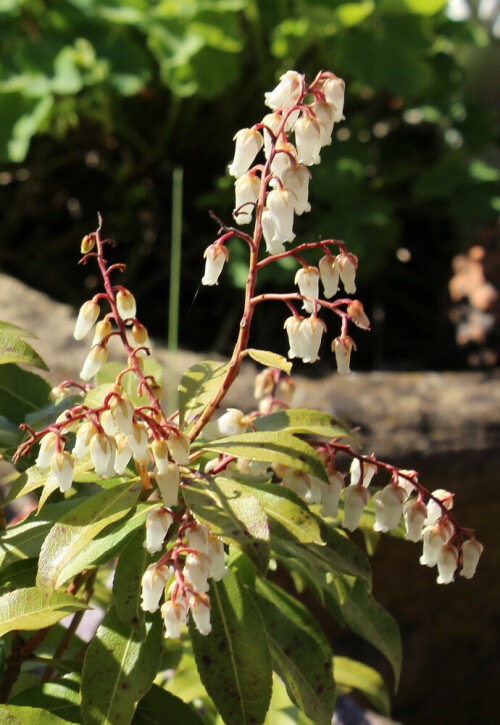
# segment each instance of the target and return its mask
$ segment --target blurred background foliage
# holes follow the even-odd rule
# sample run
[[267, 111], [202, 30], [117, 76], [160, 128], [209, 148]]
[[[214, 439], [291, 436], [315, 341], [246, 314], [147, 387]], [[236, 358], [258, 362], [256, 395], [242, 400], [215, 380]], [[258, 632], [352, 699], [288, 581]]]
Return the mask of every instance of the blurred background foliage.
[[[170, 254], [172, 175], [181, 166], [184, 180], [180, 345], [227, 353], [239, 318], [238, 291], [245, 282], [245, 250], [236, 243], [230, 247], [232, 262], [218, 288], [199, 288], [205, 247], [213, 241], [216, 228], [207, 213], [210, 208], [230, 224], [234, 183], [226, 174], [236, 130], [259, 121], [265, 113], [262, 93], [273, 88], [280, 74], [291, 67], [313, 78], [320, 68], [332, 70], [347, 81], [346, 120], [336, 128], [333, 145], [323, 150], [321, 166], [312, 168], [311, 197], [313, 211], [295, 221], [298, 240], [339, 237], [360, 257], [360, 296], [373, 320], [374, 332], [363, 338], [353, 367], [454, 367], [461, 364], [447, 317], [447, 285], [452, 257], [485, 229], [498, 223], [500, 198], [495, 57], [497, 42], [471, 1], [469, 17], [459, 22], [448, 17], [446, 0], [75, 0], [0, 0], [0, 268], [64, 301], [78, 306], [96, 288], [95, 270], [76, 267], [80, 238], [96, 227], [96, 211], [103, 213], [105, 232], [120, 243], [112, 258], [129, 263], [124, 280], [137, 294], [140, 317], [155, 335], [166, 338]], [[276, 352], [287, 351], [282, 326], [287, 311], [276, 305], [258, 311], [253, 345], [260, 347], [276, 339]], [[290, 261], [287, 270], [268, 267], [261, 283], [269, 290], [291, 289]], [[323, 354], [325, 369], [332, 365], [326, 349]]]

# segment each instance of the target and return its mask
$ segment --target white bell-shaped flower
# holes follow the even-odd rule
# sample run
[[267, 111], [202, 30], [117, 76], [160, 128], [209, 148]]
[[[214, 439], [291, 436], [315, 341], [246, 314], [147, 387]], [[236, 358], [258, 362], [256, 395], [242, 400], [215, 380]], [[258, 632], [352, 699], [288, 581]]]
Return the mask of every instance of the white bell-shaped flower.
[[181, 637], [181, 624], [187, 624], [187, 612], [183, 603], [176, 600], [167, 600], [161, 607], [161, 613], [165, 627], [165, 638], [178, 639]]
[[322, 336], [326, 328], [326, 324], [320, 319], [313, 315], [303, 320], [300, 327], [300, 332], [302, 339], [302, 359], [304, 363], [315, 363], [319, 358], [318, 354], [321, 343]]
[[293, 241], [295, 235], [293, 231], [294, 211], [295, 207], [293, 194], [285, 189], [276, 188], [270, 191], [267, 196], [266, 205], [271, 214], [275, 229], [275, 233], [273, 241], [282, 242]]
[[100, 314], [100, 308], [97, 302], [93, 300], [87, 300], [81, 307], [75, 324], [74, 337], [77, 341], [83, 339], [93, 326]]
[[445, 509], [449, 510], [453, 508], [453, 504], [454, 494], [444, 489], [439, 489], [432, 491], [432, 496], [438, 500], [430, 499], [427, 506], [427, 518], [425, 522], [425, 526], [432, 526], [440, 519], [443, 514], [443, 507], [437, 502], [440, 501]]
[[379, 491], [374, 496], [376, 521], [373, 527], [375, 531], [382, 532], [387, 532], [398, 527], [403, 513], [403, 508], [406, 497], [406, 492], [401, 488], [391, 483]]
[[101, 344], [100, 344], [91, 348], [85, 360], [81, 371], [80, 372], [80, 376], [82, 380], [87, 381], [97, 374], [101, 368], [106, 363], [108, 356], [108, 349]]
[[300, 326], [304, 318], [293, 315], [285, 320], [284, 327], [287, 332], [289, 343], [288, 357], [291, 359], [296, 358], [302, 358], [304, 347], [304, 341]]
[[322, 498], [322, 504], [321, 515], [324, 517], [329, 517], [336, 518], [338, 515], [338, 507], [341, 493], [343, 490], [345, 485], [344, 478], [339, 472], [333, 472], [329, 477], [329, 484], [324, 487]]
[[296, 71], [290, 70], [281, 76], [279, 84], [271, 91], [265, 93], [265, 105], [274, 110], [279, 107], [289, 108], [296, 104], [300, 97], [302, 92], [302, 76]]
[[284, 243], [278, 239], [276, 229], [271, 212], [267, 209], [264, 208], [261, 219], [263, 235], [266, 243], [266, 247], [268, 254], [273, 255], [282, 254], [285, 250]]
[[261, 181], [259, 177], [255, 174], [247, 173], [240, 177], [235, 182], [235, 209], [240, 211], [233, 214], [236, 224], [247, 224], [251, 222], [254, 208], [259, 196]]
[[116, 304], [119, 316], [123, 320], [127, 320], [136, 316], [136, 300], [129, 290], [122, 288], [116, 293]]
[[45, 434], [41, 441], [38, 455], [36, 459], [36, 465], [43, 470], [49, 468], [53, 456], [56, 452], [58, 444], [59, 437], [55, 432], [50, 432]]
[[342, 375], [349, 374], [350, 372], [350, 363], [351, 353], [354, 346], [354, 341], [349, 337], [338, 337], [333, 340], [331, 347], [335, 354], [338, 373]]
[[224, 246], [213, 244], [206, 249], [204, 254], [205, 262], [205, 270], [201, 282], [204, 285], [209, 286], [218, 285], [218, 279], [225, 263], [230, 258], [227, 250]]
[[106, 318], [97, 323], [92, 344], [94, 346], [100, 343], [111, 334], [112, 330], [112, 326], [110, 321], [106, 316]]
[[426, 526], [423, 531], [423, 553], [419, 560], [422, 565], [432, 567], [436, 565], [439, 553], [442, 546], [448, 542], [452, 532], [452, 527], [445, 522], [441, 521], [432, 526]]
[[89, 421], [84, 421], [80, 426], [76, 434], [74, 448], [73, 446], [72, 455], [77, 458], [82, 458], [88, 454], [90, 450], [90, 444], [92, 437], [97, 433], [95, 426]]
[[220, 435], [226, 437], [241, 434], [246, 432], [248, 426], [243, 411], [233, 408], [229, 408], [221, 417], [216, 420], [217, 427]]
[[327, 254], [320, 259], [318, 264], [321, 281], [324, 289], [324, 295], [326, 299], [329, 299], [337, 293], [339, 288], [339, 270], [338, 257], [330, 254]]
[[[294, 145], [289, 142], [285, 137], [281, 137], [276, 144], [276, 151], [270, 166], [270, 169], [273, 174], [280, 179], [282, 179], [285, 172], [292, 167], [297, 157], [297, 151]], [[274, 182], [272, 185], [276, 185]]]
[[148, 512], [146, 519], [146, 538], [143, 545], [150, 554], [156, 553], [162, 549], [164, 540], [173, 522], [172, 514], [164, 509], [155, 509], [152, 511]]
[[245, 128], [238, 131], [233, 138], [236, 142], [234, 159], [228, 168], [229, 173], [232, 177], [238, 178], [247, 172], [263, 144], [263, 139], [262, 135], [258, 130], [251, 128]]
[[97, 433], [92, 438], [90, 444], [90, 453], [92, 462], [97, 475], [104, 477], [112, 477], [115, 472], [116, 443], [114, 438], [104, 433]]
[[[294, 281], [298, 285], [300, 294], [306, 297], [312, 298], [313, 300], [319, 298], [319, 283], [320, 275], [319, 270], [315, 267], [310, 266], [308, 267], [301, 267], [296, 273]], [[302, 301], [302, 306], [307, 312], [312, 313], [314, 309], [314, 304], [312, 300], [306, 299]]]
[[334, 121], [338, 122], [344, 119], [343, 113], [345, 89], [345, 82], [341, 79], [337, 77], [332, 77], [323, 82], [322, 89], [325, 96], [325, 100], [335, 107], [335, 114]]
[[312, 104], [311, 108], [320, 123], [320, 141], [321, 147], [331, 145], [332, 141], [332, 136], [335, 119], [335, 107], [331, 104], [325, 101], [319, 101]]
[[458, 565], [459, 555], [457, 548], [453, 545], [448, 543], [441, 547], [437, 557], [437, 565], [438, 571], [437, 584], [446, 584], [454, 582], [454, 575]]
[[342, 522], [342, 527], [352, 531], [356, 529], [359, 523], [361, 516], [370, 497], [368, 490], [364, 487], [360, 487], [356, 485], [351, 484], [344, 489], [344, 519]]
[[200, 553], [198, 554], [189, 553], [186, 558], [184, 566], [184, 576], [186, 580], [192, 587], [195, 592], [202, 593], [208, 591], [209, 587], [208, 580], [210, 565], [210, 558], [205, 554]]
[[116, 436], [119, 432], [114, 420], [111, 410], [108, 409], [103, 411], [100, 416], [99, 421], [105, 433], [110, 436]]
[[266, 158], [269, 158], [270, 153], [273, 141], [277, 138], [277, 133], [282, 120], [281, 113], [272, 113], [266, 115], [262, 120], [262, 124], [268, 128], [263, 128], [264, 146], [264, 153]]
[[189, 607], [197, 630], [204, 636], [208, 635], [211, 631], [210, 612], [210, 608], [206, 601], [205, 601], [199, 597], [191, 597], [189, 603]]
[[327, 485], [322, 480], [312, 475], [308, 475], [307, 486], [307, 490], [304, 499], [305, 502], [312, 505], [318, 505], [322, 503], [323, 487]]
[[162, 475], [167, 472], [170, 460], [168, 447], [166, 439], [156, 439], [151, 443], [151, 448], [153, 455], [157, 472]]
[[227, 575], [228, 569], [225, 563], [225, 554], [223, 541], [218, 537], [210, 535], [208, 541], [208, 548], [207, 553], [210, 561], [209, 568], [209, 576], [216, 581], [219, 581]]
[[357, 257], [350, 253], [343, 253], [338, 256], [339, 271], [340, 279], [344, 287], [345, 292], [348, 294], [354, 294], [356, 290], [355, 279], [358, 262]]
[[209, 530], [205, 526], [198, 524], [187, 529], [185, 536], [187, 545], [189, 548], [194, 549], [199, 553], [208, 554], [209, 536]]
[[116, 445], [116, 452], [114, 465], [115, 467], [115, 473], [120, 476], [123, 475], [132, 457], [133, 453], [127, 438], [125, 434], [119, 434], [115, 437]]
[[133, 434], [134, 424], [134, 417], [135, 409], [133, 404], [128, 398], [113, 398], [110, 407], [116, 426], [120, 432], [128, 436]]
[[298, 162], [307, 166], [320, 163], [321, 140], [322, 140], [320, 123], [313, 117], [308, 114], [303, 114], [296, 122], [294, 126], [295, 139], [297, 150], [297, 156]]
[[165, 507], [170, 508], [178, 505], [178, 497], [180, 482], [180, 474], [178, 466], [176, 464], [169, 462], [165, 473], [161, 474], [156, 471], [154, 472], [155, 478], [157, 484]]
[[135, 320], [132, 327], [132, 336], [134, 343], [134, 347], [139, 347], [144, 348], [150, 352], [152, 352], [152, 344], [149, 338], [148, 331], [146, 327], [141, 323], [137, 320]]
[[167, 440], [167, 444], [168, 450], [173, 461], [179, 465], [189, 465], [190, 440], [184, 433], [172, 431]]
[[148, 431], [145, 425], [141, 423], [135, 423], [134, 421], [132, 428], [132, 433], [126, 437], [132, 450], [133, 454], [135, 460], [147, 460]]
[[410, 541], [417, 542], [422, 539], [424, 525], [427, 514], [427, 508], [423, 501], [418, 498], [405, 504], [404, 509], [404, 515], [406, 530], [405, 539]]
[[295, 213], [299, 215], [310, 211], [311, 205], [308, 200], [309, 188], [309, 183], [311, 176], [309, 169], [302, 165], [296, 164], [292, 164], [289, 168], [284, 171], [281, 177], [284, 188], [292, 192], [294, 196]]
[[372, 480], [378, 469], [376, 465], [368, 461], [361, 462], [358, 458], [353, 458], [350, 467], [350, 485], [356, 485], [361, 482], [364, 487], [368, 487]]
[[142, 590], [141, 599], [142, 597], [141, 607], [143, 610], [153, 613], [159, 608], [159, 603], [164, 591], [166, 583], [171, 575], [171, 570], [166, 566], [157, 567], [156, 564], [151, 564], [144, 573], [141, 580]]
[[298, 496], [304, 501], [309, 489], [309, 480], [307, 474], [294, 469], [287, 469], [282, 478], [282, 485], [294, 492]]
[[65, 492], [70, 489], [73, 481], [73, 460], [70, 454], [66, 451], [58, 451], [52, 456], [50, 464], [51, 474], [57, 482], [61, 492]]
[[474, 575], [481, 555], [484, 549], [483, 545], [475, 539], [469, 539], [464, 542], [461, 549], [462, 557], [462, 568], [459, 574], [470, 580]]

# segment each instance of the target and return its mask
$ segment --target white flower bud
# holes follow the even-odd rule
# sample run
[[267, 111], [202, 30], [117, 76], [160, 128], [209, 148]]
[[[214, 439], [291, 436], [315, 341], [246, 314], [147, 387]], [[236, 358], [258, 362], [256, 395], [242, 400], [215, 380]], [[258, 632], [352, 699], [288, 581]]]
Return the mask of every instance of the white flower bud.
[[171, 574], [170, 569], [166, 566], [157, 567], [156, 564], [151, 564], [144, 573], [141, 580], [142, 590], [141, 599], [142, 597], [141, 607], [143, 610], [153, 613], [159, 608], [159, 602], [163, 594], [165, 586]]
[[266, 244], [267, 253], [271, 255], [282, 254], [285, 250], [283, 242], [278, 240], [277, 233], [272, 214], [268, 209], [264, 209], [261, 218], [263, 234]]
[[437, 581], [438, 584], [446, 584], [454, 582], [454, 576], [458, 563], [459, 556], [457, 548], [451, 544], [448, 543], [442, 546], [438, 554], [437, 561], [438, 574]]
[[332, 141], [332, 136], [335, 119], [335, 107], [331, 104], [325, 101], [318, 101], [311, 106], [311, 108], [320, 123], [320, 139], [321, 147], [331, 145]]
[[344, 519], [342, 522], [342, 527], [352, 531], [356, 529], [359, 523], [362, 514], [370, 496], [368, 490], [364, 487], [358, 487], [357, 485], [351, 484], [344, 489]]
[[291, 359], [296, 358], [302, 358], [304, 347], [304, 340], [301, 331], [301, 324], [304, 318], [296, 316], [291, 316], [285, 320], [284, 327], [287, 332], [289, 343], [288, 357]]
[[92, 438], [90, 442], [90, 452], [91, 458], [95, 471], [99, 476], [106, 477], [112, 477], [115, 472], [115, 466], [116, 444], [114, 438], [105, 434], [97, 433]]
[[397, 528], [399, 525], [403, 511], [404, 502], [406, 498], [406, 492], [401, 488], [391, 483], [374, 495], [376, 521], [374, 525], [374, 531], [384, 532]]
[[[430, 499], [427, 505], [427, 517], [425, 523], [426, 526], [432, 526], [440, 519], [443, 513], [443, 509], [436, 500]], [[453, 502], [454, 494], [444, 489], [438, 489], [431, 492], [435, 499], [441, 502], [446, 510], [449, 510], [453, 508]]]
[[308, 492], [308, 478], [306, 474], [294, 469], [287, 469], [282, 478], [282, 485], [294, 492], [299, 497], [304, 500]]
[[229, 166], [228, 169], [230, 175], [238, 178], [247, 172], [263, 144], [263, 138], [261, 133], [255, 129], [245, 128], [238, 131], [233, 138], [236, 142], [235, 153], [233, 161]]
[[304, 165], [294, 164], [284, 171], [281, 178], [285, 189], [291, 191], [294, 197], [295, 214], [300, 215], [311, 210], [311, 205], [308, 200], [309, 188], [309, 183], [311, 175], [308, 169]]
[[189, 460], [190, 440], [184, 433], [178, 432], [172, 432], [167, 439], [167, 445], [170, 455], [174, 462], [180, 465], [189, 465]]
[[103, 411], [100, 416], [99, 420], [102, 427], [105, 433], [110, 436], [118, 435], [119, 431], [117, 427], [113, 416], [111, 410], [108, 409]]
[[205, 260], [205, 270], [201, 282], [204, 285], [209, 286], [218, 285], [218, 279], [225, 263], [230, 258], [226, 248], [223, 246], [213, 244], [206, 249], [204, 254]]
[[135, 320], [132, 327], [132, 335], [135, 345], [139, 347], [145, 348], [151, 352], [152, 350], [152, 345], [148, 333], [147, 328], [143, 324], [136, 320]]
[[125, 289], [120, 289], [116, 295], [116, 304], [119, 316], [123, 320], [127, 320], [136, 316], [136, 302], [134, 297], [130, 291]]
[[353, 458], [350, 468], [350, 481], [351, 485], [357, 485], [362, 480], [363, 487], [368, 487], [372, 479], [377, 472], [378, 469], [376, 465], [367, 461], [363, 461], [361, 469], [361, 461], [357, 458]]
[[[275, 149], [275, 154], [271, 163], [270, 168], [271, 172], [280, 179], [282, 179], [285, 172], [287, 170], [294, 164], [297, 157], [297, 152], [294, 145], [290, 143], [285, 137], [278, 139]], [[272, 185], [276, 185], [274, 181]]]
[[181, 602], [169, 600], [165, 602], [161, 607], [161, 613], [165, 626], [165, 638], [178, 639], [181, 637], [181, 624], [187, 623], [187, 612], [185, 606]]
[[127, 439], [132, 451], [135, 460], [147, 460], [148, 431], [144, 424], [134, 422], [131, 435], [127, 435]]
[[210, 564], [209, 565], [209, 576], [216, 581], [219, 581], [227, 575], [228, 569], [225, 563], [225, 554], [223, 541], [219, 538], [209, 534], [208, 543], [208, 548], [207, 553], [209, 557]]
[[200, 553], [198, 554], [189, 553], [186, 558], [184, 568], [184, 575], [186, 580], [192, 587], [195, 592], [202, 593], [206, 592], [209, 588], [208, 579], [210, 563], [209, 557], [205, 554]]
[[133, 403], [127, 398], [114, 398], [111, 402], [110, 407], [116, 426], [120, 432], [128, 436], [133, 434], [134, 424], [134, 413], [135, 411]]
[[92, 347], [102, 342], [112, 331], [112, 327], [111, 323], [108, 318], [106, 318], [97, 323], [92, 343]]
[[362, 303], [358, 300], [352, 300], [347, 306], [347, 313], [350, 319], [354, 324], [362, 329], [368, 330], [370, 327], [370, 322], [364, 310]]
[[354, 341], [349, 337], [339, 337], [334, 339], [331, 346], [335, 353], [337, 368], [338, 373], [342, 375], [349, 374], [350, 372], [350, 362], [351, 352], [354, 346]]
[[266, 201], [266, 206], [271, 214], [275, 229], [275, 234], [272, 241], [281, 242], [293, 241], [295, 234], [293, 231], [294, 211], [295, 207], [293, 194], [285, 189], [278, 188], [269, 192]]
[[344, 287], [345, 292], [348, 294], [352, 294], [356, 292], [355, 278], [358, 261], [356, 256], [350, 253], [345, 253], [338, 256], [339, 271], [340, 279]]
[[82, 458], [89, 453], [91, 439], [97, 433], [95, 426], [89, 421], [85, 421], [80, 426], [76, 434], [75, 443], [72, 453], [76, 458]]
[[302, 90], [302, 85], [301, 81], [302, 77], [298, 72], [291, 70], [280, 76], [280, 83], [271, 91], [265, 93], [265, 104], [273, 110], [279, 107], [289, 108], [296, 104], [300, 97]]
[[158, 473], [162, 475], [168, 471], [168, 465], [170, 461], [169, 456], [168, 448], [166, 440], [162, 439], [155, 439], [151, 445], [151, 448], [153, 455], [156, 467]]
[[321, 163], [320, 154], [322, 137], [320, 124], [314, 117], [304, 114], [296, 122], [294, 126], [295, 138], [297, 149], [297, 156], [298, 162], [307, 166]]
[[439, 522], [433, 526], [426, 526], [423, 531], [423, 553], [419, 560], [421, 564], [430, 567], [436, 566], [437, 562], [438, 556], [442, 546], [448, 542], [452, 532], [452, 527], [446, 523]]
[[180, 482], [180, 474], [178, 466], [173, 463], [168, 463], [165, 473], [161, 474], [155, 471], [154, 475], [165, 507], [170, 508], [178, 505], [178, 497]]
[[97, 302], [93, 300], [89, 300], [82, 305], [79, 311], [74, 330], [74, 337], [77, 341], [83, 339], [93, 326], [97, 319], [100, 313], [100, 308]]
[[326, 486], [323, 481], [312, 475], [308, 475], [308, 484], [306, 493], [304, 497], [304, 501], [309, 504], [313, 505], [317, 505], [321, 504], [322, 500], [323, 490], [323, 486], [327, 487]]
[[410, 541], [417, 542], [422, 539], [424, 525], [427, 514], [427, 508], [423, 502], [417, 498], [407, 503], [404, 508], [404, 514], [406, 529], [405, 539]]
[[259, 177], [254, 174], [247, 173], [237, 179], [235, 183], [235, 208], [241, 210], [233, 214], [236, 224], [247, 224], [251, 222], [254, 208], [259, 196], [261, 181]]
[[344, 478], [339, 472], [335, 472], [329, 476], [329, 484], [324, 488], [322, 496], [322, 504], [321, 515], [324, 517], [330, 517], [334, 518], [338, 516], [338, 506], [341, 493], [343, 490], [345, 485]]
[[81, 379], [86, 381], [91, 379], [101, 368], [106, 363], [108, 356], [108, 349], [101, 344], [100, 344], [91, 348], [84, 362], [80, 375]]
[[325, 81], [322, 86], [322, 90], [325, 96], [326, 101], [335, 107], [335, 114], [334, 121], [338, 122], [344, 119], [343, 110], [344, 105], [345, 83], [343, 80], [337, 77], [332, 77]]
[[143, 545], [150, 554], [156, 553], [162, 549], [164, 540], [173, 522], [173, 518], [171, 514], [164, 509], [155, 509], [152, 511], [148, 512], [146, 519], [146, 538]]
[[197, 524], [197, 525], [191, 527], [187, 530], [185, 535], [187, 546], [195, 550], [199, 553], [207, 554], [208, 552], [209, 530], [205, 526]]
[[43, 470], [47, 469], [51, 464], [52, 457], [56, 453], [58, 440], [59, 438], [55, 432], [49, 432], [42, 438], [38, 455], [36, 459], [36, 465]]
[[483, 545], [475, 539], [469, 539], [462, 544], [462, 568], [459, 574], [470, 580], [474, 576], [478, 563], [480, 557], [484, 549]]
[[51, 474], [58, 483], [60, 491], [64, 492], [68, 491], [71, 487], [73, 479], [73, 460], [70, 454], [66, 451], [55, 452], [50, 461]]
[[319, 270], [322, 283], [324, 290], [324, 294], [325, 298], [329, 299], [337, 293], [339, 288], [339, 270], [338, 257], [328, 254], [319, 259]]
[[313, 315], [303, 320], [300, 326], [300, 333], [302, 341], [302, 359], [304, 363], [315, 363], [319, 358], [318, 354], [321, 343], [322, 336], [326, 328], [325, 323]]
[[[298, 285], [300, 294], [313, 299], [318, 299], [319, 295], [319, 283], [320, 275], [319, 270], [315, 267], [310, 266], [305, 268], [301, 267], [296, 273], [294, 281]], [[312, 313], [314, 309], [314, 305], [312, 301], [305, 299], [303, 302], [302, 306], [307, 312]]]
[[115, 472], [118, 476], [123, 475], [132, 457], [133, 453], [127, 438], [125, 434], [118, 434], [115, 438], [117, 448], [116, 451], [114, 466], [115, 466]]
[[262, 124], [268, 127], [269, 130], [263, 128], [264, 144], [264, 153], [266, 158], [268, 158], [270, 153], [273, 139], [269, 131], [270, 130], [275, 137], [276, 135], [282, 119], [280, 114], [272, 113], [265, 116], [262, 120]]
[[245, 433], [248, 427], [243, 412], [234, 408], [229, 408], [216, 422], [220, 436], [226, 437]]
[[204, 636], [208, 635], [211, 631], [210, 612], [210, 607], [200, 598], [191, 596], [189, 604], [190, 610], [197, 630]]

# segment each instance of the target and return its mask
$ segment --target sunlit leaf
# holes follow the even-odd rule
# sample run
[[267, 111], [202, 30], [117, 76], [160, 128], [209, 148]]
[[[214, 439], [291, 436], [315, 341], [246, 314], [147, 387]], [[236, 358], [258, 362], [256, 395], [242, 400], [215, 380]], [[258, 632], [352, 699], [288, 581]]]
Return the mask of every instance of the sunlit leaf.
[[334, 659], [334, 673], [337, 684], [343, 688], [356, 689], [360, 691], [371, 703], [374, 707], [385, 715], [390, 716], [390, 701], [389, 694], [383, 679], [377, 671], [370, 667], [362, 663], [346, 657], [335, 656]]
[[72, 725], [73, 721], [69, 721], [55, 715], [51, 712], [40, 708], [23, 706], [9, 705], [0, 705], [0, 725]]
[[133, 725], [165, 725], [165, 713], [168, 713], [169, 722], [185, 725], [203, 725], [203, 722], [194, 709], [170, 692], [160, 687], [153, 685], [143, 699], [139, 703], [133, 721]]
[[24, 337], [37, 338], [38, 336], [34, 333], [30, 331], [25, 328], [15, 324], [0, 320], [0, 332], [4, 331], [10, 333], [19, 337]]
[[80, 691], [79, 676], [74, 674], [60, 678], [57, 682], [47, 682], [41, 685], [23, 690], [9, 700], [9, 704], [29, 706], [31, 708], [39, 708], [55, 716], [65, 718], [74, 723], [82, 723], [80, 708]]
[[287, 409], [256, 418], [254, 424], [257, 431], [282, 431], [295, 434], [307, 434], [332, 438], [354, 438], [353, 433], [345, 424], [327, 413], [308, 409]]
[[149, 555], [143, 544], [146, 535], [142, 527], [133, 537], [122, 551], [117, 563], [113, 583], [113, 593], [116, 610], [122, 622], [137, 632], [141, 639], [145, 636], [144, 617], [144, 612], [141, 608], [141, 578], [146, 568]]
[[288, 375], [290, 374], [292, 367], [292, 363], [284, 357], [275, 353], [269, 351], [250, 348], [247, 351], [249, 356], [257, 362], [268, 367], [276, 368], [283, 371]]
[[196, 364], [189, 368], [183, 375], [179, 384], [179, 414], [181, 426], [186, 420], [188, 421], [199, 415], [210, 401], [217, 390], [222, 383], [229, 368], [229, 363], [222, 363], [210, 361], [205, 361]]
[[73, 612], [89, 608], [88, 604], [66, 593], [57, 591], [47, 592], [35, 587], [19, 589], [0, 596], [0, 637], [11, 630], [38, 630], [51, 625]]

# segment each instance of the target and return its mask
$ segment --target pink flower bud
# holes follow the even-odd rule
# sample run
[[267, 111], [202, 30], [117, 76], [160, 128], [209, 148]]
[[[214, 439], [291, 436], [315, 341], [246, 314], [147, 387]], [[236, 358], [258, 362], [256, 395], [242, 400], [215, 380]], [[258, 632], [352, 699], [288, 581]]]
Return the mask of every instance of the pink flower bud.
[[82, 306], [79, 311], [74, 330], [74, 337], [77, 341], [83, 339], [93, 326], [97, 319], [100, 313], [100, 308], [97, 302], [93, 300], [87, 300]]
[[349, 317], [355, 325], [363, 329], [368, 330], [370, 327], [370, 323], [369, 319], [365, 313], [362, 303], [358, 300], [354, 300], [347, 305], [347, 313]]

